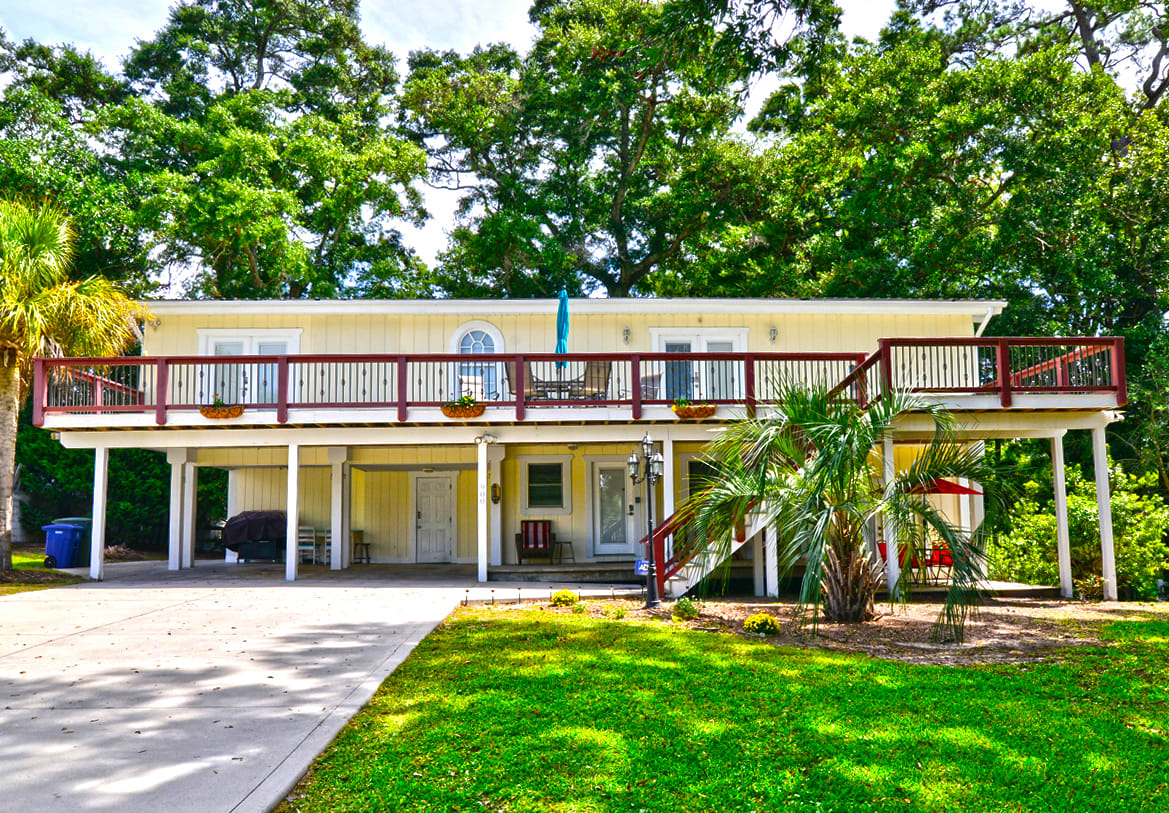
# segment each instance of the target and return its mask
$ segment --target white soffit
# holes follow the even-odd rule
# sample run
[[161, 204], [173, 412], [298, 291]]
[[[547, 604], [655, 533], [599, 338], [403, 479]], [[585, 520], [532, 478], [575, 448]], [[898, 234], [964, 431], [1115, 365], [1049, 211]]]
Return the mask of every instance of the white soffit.
[[[570, 302], [570, 314], [636, 314], [669, 313], [705, 314], [747, 313], [766, 314], [953, 314], [970, 315], [979, 323], [987, 316], [1000, 314], [1008, 303], [998, 300], [827, 299], [755, 299], [637, 298], [609, 299], [577, 298]], [[229, 313], [266, 314], [309, 313], [313, 315], [354, 314], [391, 314], [414, 315], [422, 311], [438, 315], [498, 315], [502, 313], [555, 315], [559, 301], [553, 299], [460, 299], [404, 300], [146, 300], [141, 302], [155, 315], [200, 315]]]

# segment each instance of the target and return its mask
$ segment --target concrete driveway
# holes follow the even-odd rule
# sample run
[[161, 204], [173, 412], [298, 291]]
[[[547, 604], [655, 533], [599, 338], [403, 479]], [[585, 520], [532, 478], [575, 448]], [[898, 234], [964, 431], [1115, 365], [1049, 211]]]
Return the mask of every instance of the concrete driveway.
[[282, 568], [203, 566], [177, 574], [167, 573], [160, 564], [107, 565], [108, 581], [0, 598], [0, 763], [4, 768], [0, 809], [16, 811], [265, 811], [281, 799], [311, 761], [413, 647], [466, 596], [474, 570], [405, 572], [397, 577], [355, 567], [341, 576], [311, 569], [293, 586], [282, 582]]

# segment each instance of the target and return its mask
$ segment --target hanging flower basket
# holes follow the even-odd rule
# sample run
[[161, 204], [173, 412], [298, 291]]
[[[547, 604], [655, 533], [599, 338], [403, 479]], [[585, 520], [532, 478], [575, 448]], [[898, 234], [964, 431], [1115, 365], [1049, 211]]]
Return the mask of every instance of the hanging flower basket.
[[199, 411], [202, 416], [209, 419], [227, 419], [239, 417], [244, 411], [244, 405], [210, 405], [200, 407]]
[[716, 407], [714, 404], [692, 404], [682, 405], [676, 404], [671, 407], [678, 419], [685, 420], [700, 420], [708, 418], [714, 414]]
[[440, 407], [442, 412], [447, 418], [456, 419], [466, 419], [479, 417], [485, 412], [486, 404], [463, 405], [457, 404], [445, 404]]

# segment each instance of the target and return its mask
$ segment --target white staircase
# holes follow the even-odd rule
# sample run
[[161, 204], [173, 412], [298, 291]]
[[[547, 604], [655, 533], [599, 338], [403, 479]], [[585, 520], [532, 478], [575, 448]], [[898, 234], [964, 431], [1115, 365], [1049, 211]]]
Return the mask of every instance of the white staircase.
[[724, 556], [718, 556], [705, 552], [682, 564], [678, 570], [666, 579], [663, 592], [664, 597], [676, 599], [685, 595], [740, 549], [765, 531], [765, 526], [759, 513], [752, 513], [746, 531], [740, 538], [734, 540]]

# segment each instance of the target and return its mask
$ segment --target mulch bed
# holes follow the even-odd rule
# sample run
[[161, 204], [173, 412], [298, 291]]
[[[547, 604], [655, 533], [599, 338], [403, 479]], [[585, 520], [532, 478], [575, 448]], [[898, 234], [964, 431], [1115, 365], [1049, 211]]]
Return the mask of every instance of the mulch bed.
[[[760, 612], [771, 614], [781, 623], [781, 633], [761, 639], [770, 644], [856, 653], [908, 663], [950, 666], [1032, 662], [1049, 658], [1060, 649], [1109, 646], [1100, 636], [1101, 627], [1112, 621], [1157, 618], [1169, 620], [1169, 603], [1110, 602], [1096, 603], [1042, 599], [996, 600], [976, 609], [968, 616], [963, 644], [933, 642], [933, 626], [942, 608], [941, 602], [916, 602], [900, 605], [878, 604], [878, 619], [864, 624], [820, 624], [814, 630], [809, 619], [797, 619], [794, 602], [747, 599], [696, 602], [701, 610], [698, 618], [687, 621], [671, 618], [668, 602], [660, 611], [648, 612], [637, 602], [626, 600], [589, 600], [584, 603], [589, 616], [631, 622], [663, 621], [703, 632], [743, 635], [743, 619]], [[549, 608], [556, 612], [573, 612], [569, 609]]]

